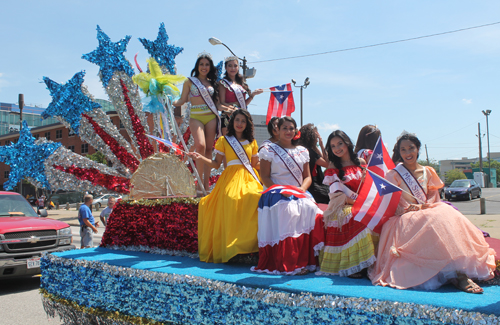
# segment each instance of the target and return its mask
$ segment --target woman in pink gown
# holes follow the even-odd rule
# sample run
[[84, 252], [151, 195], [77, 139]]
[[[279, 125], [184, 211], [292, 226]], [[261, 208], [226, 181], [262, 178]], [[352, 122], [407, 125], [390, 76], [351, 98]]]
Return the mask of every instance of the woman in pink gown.
[[390, 286], [399, 289], [415, 288], [433, 291], [449, 281], [461, 290], [471, 293], [480, 293], [484, 291], [471, 279], [486, 280], [494, 277], [495, 261], [495, 253], [486, 242], [481, 231], [470, 222], [466, 217], [449, 205], [441, 202], [438, 190], [444, 185], [432, 167], [418, 165], [417, 161], [421, 144], [416, 135], [404, 133], [398, 140], [394, 150], [393, 161], [399, 165], [387, 173], [386, 179], [409, 193], [403, 192], [396, 214], [383, 225], [378, 248], [377, 261], [368, 274], [374, 285]]

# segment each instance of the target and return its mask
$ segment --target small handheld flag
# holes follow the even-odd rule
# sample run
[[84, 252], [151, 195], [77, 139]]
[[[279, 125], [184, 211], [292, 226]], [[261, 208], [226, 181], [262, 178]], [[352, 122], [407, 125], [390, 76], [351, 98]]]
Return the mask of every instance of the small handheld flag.
[[168, 140], [164, 139], [151, 135], [146, 135], [149, 137], [155, 140], [159, 143], [163, 144], [175, 150], [175, 154], [179, 155], [182, 153], [186, 153], [185, 151], [180, 148], [180, 146]]

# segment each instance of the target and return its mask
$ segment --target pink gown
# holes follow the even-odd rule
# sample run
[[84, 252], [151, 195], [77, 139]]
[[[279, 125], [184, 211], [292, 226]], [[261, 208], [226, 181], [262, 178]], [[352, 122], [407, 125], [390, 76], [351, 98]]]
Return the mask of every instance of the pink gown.
[[[378, 248], [377, 260], [373, 268], [369, 269], [369, 277], [374, 285], [389, 286], [400, 289], [415, 288], [429, 290], [434, 290], [457, 276], [457, 272], [465, 273], [471, 279], [485, 280], [494, 277], [495, 261], [495, 251], [489, 247], [481, 231], [476, 227], [463, 215], [452, 207], [440, 201], [438, 191], [443, 185], [435, 171], [430, 167], [424, 167], [424, 174], [418, 180], [427, 196], [427, 203], [431, 203], [431, 208], [415, 211], [403, 212], [409, 205], [418, 203], [414, 198], [403, 192], [396, 214], [383, 225]], [[405, 183], [397, 172], [393, 170], [387, 173], [386, 178], [406, 191], [410, 192]]]

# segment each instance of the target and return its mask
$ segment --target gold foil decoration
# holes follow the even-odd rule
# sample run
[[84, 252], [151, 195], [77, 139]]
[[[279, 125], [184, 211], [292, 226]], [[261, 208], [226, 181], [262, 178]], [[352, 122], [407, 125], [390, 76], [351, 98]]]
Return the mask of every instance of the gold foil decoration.
[[196, 190], [193, 176], [187, 167], [177, 156], [165, 153], [156, 153], [141, 162], [138, 168], [132, 176], [131, 183], [130, 199], [136, 200], [146, 198], [155, 198], [177, 196], [187, 196], [191, 197], [196, 196]]

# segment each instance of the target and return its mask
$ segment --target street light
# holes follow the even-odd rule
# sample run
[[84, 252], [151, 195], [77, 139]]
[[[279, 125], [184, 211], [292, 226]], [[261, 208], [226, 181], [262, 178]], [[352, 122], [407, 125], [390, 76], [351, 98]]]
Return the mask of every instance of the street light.
[[296, 84], [296, 80], [294, 79], [291, 80], [294, 86], [300, 88], [300, 125], [302, 128], [303, 122], [303, 89], [306, 89], [309, 84], [310, 84], [310, 80], [308, 76], [304, 81], [304, 84], [300, 86], [297, 86]]
[[487, 130], [487, 134], [488, 152], [488, 165], [489, 169], [488, 182], [489, 182], [488, 187], [492, 186], [491, 185], [491, 166], [490, 153], [490, 149], [489, 132], [488, 117], [491, 113], [493, 111], [489, 110], [483, 110], [482, 113], [486, 116]]
[[[242, 66], [243, 72], [243, 77], [246, 81], [247, 78], [252, 78], [255, 76], [256, 70], [255, 68], [248, 69], [247, 65], [247, 61], [246, 57], [241, 58], [236, 55], [229, 47], [220, 40], [218, 38], [212, 37], [210, 39], [209, 37], [209, 42], [213, 45], [222, 45], [228, 49], [232, 54], [240, 60], [242, 61], [241, 68]], [[249, 73], [247, 77], [247, 69]]]

